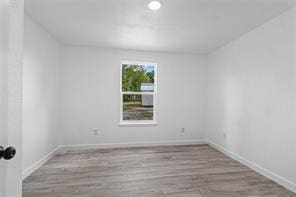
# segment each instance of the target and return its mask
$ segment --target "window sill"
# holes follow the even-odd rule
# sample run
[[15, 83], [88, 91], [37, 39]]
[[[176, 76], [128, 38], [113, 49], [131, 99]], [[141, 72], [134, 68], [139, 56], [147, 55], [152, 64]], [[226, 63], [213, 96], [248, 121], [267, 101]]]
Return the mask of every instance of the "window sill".
[[157, 124], [157, 122], [153, 121], [151, 122], [121, 122], [120, 121], [119, 126], [124, 126], [122, 127], [128, 126], [126, 127], [131, 126], [156, 126]]

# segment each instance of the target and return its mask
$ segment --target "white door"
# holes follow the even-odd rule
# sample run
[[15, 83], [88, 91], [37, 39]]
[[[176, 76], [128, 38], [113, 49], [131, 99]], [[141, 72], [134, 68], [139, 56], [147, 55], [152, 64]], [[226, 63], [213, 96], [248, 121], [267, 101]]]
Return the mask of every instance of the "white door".
[[[16, 151], [15, 157], [9, 160], [0, 159], [0, 197], [21, 197], [22, 189], [21, 184], [22, 186], [22, 60], [23, 12], [23, 0], [0, 0], [0, 145], [6, 148], [9, 146], [15, 147]], [[9, 152], [7, 151], [5, 156], [9, 156]], [[2, 153], [2, 149], [0, 146], [0, 153]]]

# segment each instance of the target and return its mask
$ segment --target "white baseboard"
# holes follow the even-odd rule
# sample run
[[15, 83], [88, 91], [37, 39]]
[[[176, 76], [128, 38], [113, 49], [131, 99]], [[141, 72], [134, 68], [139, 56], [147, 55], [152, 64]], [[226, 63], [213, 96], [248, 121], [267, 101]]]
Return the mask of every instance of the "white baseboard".
[[208, 144], [214, 148], [228, 156], [237, 161], [248, 167], [257, 172], [279, 184], [288, 189], [291, 191], [296, 193], [296, 183], [294, 183], [268, 170], [257, 164], [252, 162], [241, 156], [219, 145], [212, 141], [208, 140]]
[[115, 148], [134, 147], [143, 147], [162, 146], [168, 146], [187, 145], [200, 145], [207, 144], [207, 140], [181, 140], [179, 141], [165, 141], [145, 142], [138, 142], [118, 143], [112, 143], [92, 144], [82, 144], [68, 145], [64, 145], [60, 146], [62, 150], [83, 149], [100, 149]]
[[30, 167], [23, 171], [22, 177], [23, 181], [25, 179], [38, 169], [48, 161], [54, 156], [57, 154], [60, 148], [58, 145], [56, 148], [46, 155], [32, 165]]

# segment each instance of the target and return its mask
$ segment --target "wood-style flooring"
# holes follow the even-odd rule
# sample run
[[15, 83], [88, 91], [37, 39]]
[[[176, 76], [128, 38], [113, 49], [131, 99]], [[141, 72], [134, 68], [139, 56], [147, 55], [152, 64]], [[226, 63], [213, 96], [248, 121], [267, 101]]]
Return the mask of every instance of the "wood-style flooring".
[[195, 146], [181, 146], [159, 147], [105, 149], [101, 150], [82, 150], [76, 151], [72, 150], [59, 154], [54, 157], [47, 163], [26, 179], [23, 183], [23, 197], [239, 197], [243, 196], [250, 197], [296, 197], [296, 195], [283, 187], [246, 167], [221, 153], [207, 145], [197, 145]]

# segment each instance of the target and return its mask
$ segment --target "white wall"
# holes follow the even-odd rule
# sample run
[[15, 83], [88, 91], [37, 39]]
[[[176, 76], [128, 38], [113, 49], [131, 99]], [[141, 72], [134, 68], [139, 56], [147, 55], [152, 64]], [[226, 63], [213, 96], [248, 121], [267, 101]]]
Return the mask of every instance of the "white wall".
[[[0, 1], [0, 146], [6, 146], [7, 144], [7, 73], [8, 55], [8, 51], [9, 45], [8, 47], [9, 31], [9, 17], [8, 0], [4, 0], [6, 1]], [[1, 161], [0, 164], [0, 196], [6, 196], [6, 162]]]
[[60, 142], [58, 141], [59, 129], [59, 79], [59, 65], [60, 47], [57, 41], [46, 32], [41, 26], [37, 24], [28, 16], [25, 17], [24, 50], [23, 83], [23, 170], [26, 170], [55, 148]]
[[296, 17], [295, 10], [291, 10], [272, 20], [260, 27], [234, 41], [218, 50], [209, 56], [208, 85], [207, 83], [208, 95], [208, 105], [207, 126], [208, 138], [220, 146], [244, 158], [253, 163], [282, 177], [284, 181], [296, 184], [296, 114], [296, 96], [295, 59], [296, 55], [295, 46], [295, 19]]
[[[62, 130], [65, 134], [64, 143], [68, 145], [83, 144], [132, 143], [171, 141], [195, 142], [197, 140], [205, 139], [204, 123], [205, 83], [205, 58], [197, 55], [173, 54], [110, 50], [88, 47], [73, 47], [69, 46], [62, 49], [62, 79], [62, 99], [61, 110]], [[119, 107], [120, 91], [119, 93], [120, 65], [120, 61], [130, 61], [153, 62], [158, 63], [158, 126], [133, 126], [127, 127], [119, 126]], [[96, 127], [101, 133], [95, 137], [93, 131]], [[182, 127], [186, 128], [186, 133], [181, 133]]]

